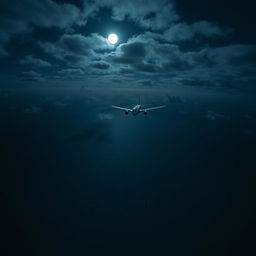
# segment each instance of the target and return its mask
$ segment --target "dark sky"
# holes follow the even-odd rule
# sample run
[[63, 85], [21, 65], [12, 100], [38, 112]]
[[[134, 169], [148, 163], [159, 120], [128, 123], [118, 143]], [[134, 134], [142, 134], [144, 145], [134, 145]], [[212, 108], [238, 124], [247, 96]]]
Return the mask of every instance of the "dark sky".
[[[255, 81], [256, 62], [255, 7], [254, 1], [204, 0], [187, 1], [183, 0], [89, 0], [39, 0], [1, 0], [0, 5], [0, 114], [1, 118], [0, 133], [1, 152], [0, 157], [0, 176], [2, 192], [0, 229], [4, 238], [1, 245], [1, 255], [90, 255], [187, 255], [254, 255], [255, 190], [256, 98]], [[112, 109], [111, 105], [131, 107], [138, 103], [139, 96], [143, 106], [168, 105], [164, 109], [153, 111], [146, 115], [131, 116]], [[111, 45], [106, 38], [111, 33], [118, 34], [119, 40], [116, 45]]]

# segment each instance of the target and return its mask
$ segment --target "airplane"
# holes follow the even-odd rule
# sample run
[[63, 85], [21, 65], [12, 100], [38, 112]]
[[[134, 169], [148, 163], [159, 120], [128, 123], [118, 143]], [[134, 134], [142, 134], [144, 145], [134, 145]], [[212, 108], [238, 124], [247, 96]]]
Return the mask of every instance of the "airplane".
[[159, 106], [147, 108], [141, 108], [141, 102], [139, 99], [139, 104], [136, 105], [132, 108], [131, 109], [117, 106], [112, 105], [112, 109], [113, 108], [124, 111], [124, 112], [127, 116], [129, 112], [133, 114], [131, 115], [135, 115], [134, 116], [139, 114], [140, 113], [144, 113], [146, 115], [148, 112], [149, 111], [162, 108], [166, 107], [166, 105]]

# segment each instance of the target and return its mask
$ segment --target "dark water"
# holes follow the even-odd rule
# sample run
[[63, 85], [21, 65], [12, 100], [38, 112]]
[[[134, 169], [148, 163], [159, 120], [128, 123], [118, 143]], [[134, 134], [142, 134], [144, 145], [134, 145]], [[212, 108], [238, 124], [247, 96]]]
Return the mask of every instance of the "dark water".
[[110, 108], [111, 104], [129, 106], [136, 103], [139, 92], [110, 91], [105, 93], [94, 91], [80, 93], [74, 90], [48, 90], [23, 91], [13, 92], [1, 98], [1, 178], [3, 193], [3, 217], [4, 245], [10, 253], [18, 249], [32, 255], [225, 255], [230, 255], [236, 252], [244, 253], [253, 247], [252, 224], [255, 218], [255, 169], [256, 111], [253, 100], [235, 95], [201, 94], [184, 94], [182, 103], [170, 103], [163, 93], [145, 95], [143, 99], [147, 105], [169, 104], [167, 108], [149, 114], [133, 117]]

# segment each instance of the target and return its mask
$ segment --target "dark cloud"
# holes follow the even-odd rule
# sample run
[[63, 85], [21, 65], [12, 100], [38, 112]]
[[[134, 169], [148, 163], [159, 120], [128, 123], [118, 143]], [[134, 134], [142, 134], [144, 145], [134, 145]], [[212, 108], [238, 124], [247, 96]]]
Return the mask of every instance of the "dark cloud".
[[51, 67], [51, 64], [48, 62], [38, 58], [33, 57], [32, 55], [27, 55], [29, 56], [26, 56], [22, 59], [20, 60], [20, 64], [24, 65], [28, 65], [33, 67], [34, 68], [40, 68]]
[[147, 35], [141, 35], [139, 36], [128, 41], [128, 42], [117, 47], [116, 51], [111, 53], [107, 59], [112, 62], [120, 64], [127, 64], [128, 68], [122, 68], [122, 73], [124, 70], [129, 71], [129, 70], [134, 71], [149, 73], [168, 73], [176, 71], [185, 70], [189, 70], [198, 66], [208, 64], [210, 63], [210, 61], [206, 51], [201, 50], [197, 52], [195, 51], [182, 51], [179, 46], [171, 44], [163, 44], [151, 38], [148, 38]]
[[119, 72], [121, 74], [133, 74], [134, 72], [131, 68], [127, 67], [120, 67]]
[[[148, 37], [147, 39], [144, 35], [140, 35], [131, 39], [126, 43], [122, 44], [116, 48], [115, 52], [113, 52], [107, 56], [106, 60], [119, 65], [119, 72], [124, 73], [132, 73], [137, 71], [142, 72], [151, 72], [153, 73], [158, 72], [162, 72], [157, 65], [157, 63], [150, 63], [150, 58], [152, 59], [158, 56], [153, 52], [154, 46], [158, 43]], [[153, 54], [152, 58], [149, 56]]]
[[[152, 33], [145, 33], [131, 38], [125, 43], [121, 44], [116, 47], [110, 46], [106, 39], [97, 34], [92, 34], [86, 37], [80, 34], [64, 35], [55, 43], [45, 42], [38, 43], [46, 52], [51, 54], [56, 58], [63, 61], [67, 66], [76, 66], [59, 71], [59, 74], [66, 75], [99, 74], [99, 72], [103, 74], [117, 73], [127, 75], [131, 74], [135, 75], [140, 73], [153, 74], [160, 74], [171, 75], [169, 82], [175, 84], [194, 86], [208, 86], [237, 87], [243, 78], [243, 83], [254, 83], [248, 77], [248, 69], [252, 70], [255, 51], [255, 46], [237, 45], [232, 45], [220, 47], [211, 47], [202, 45], [201, 47], [192, 49], [183, 48], [176, 44], [157, 40]], [[215, 34], [212, 31], [209, 35]]]
[[173, 25], [167, 30], [163, 33], [163, 39], [164, 39], [169, 42], [191, 41], [196, 41], [209, 38], [213, 38], [215, 39], [217, 38], [226, 36], [232, 32], [232, 29], [223, 29], [211, 22], [205, 21], [198, 21], [200, 22], [195, 22], [191, 24], [187, 24], [186, 22], [178, 23]]
[[43, 80], [42, 79], [42, 78], [41, 74], [32, 70], [31, 71], [23, 72], [17, 75], [18, 78], [23, 81], [29, 81], [34, 82]]
[[153, 64], [141, 62], [137, 63], [136, 62], [133, 66], [133, 67], [136, 71], [148, 73], [159, 73], [163, 72], [163, 70], [160, 66]]
[[96, 0], [97, 4], [102, 7], [106, 6], [112, 9], [112, 18], [119, 21], [123, 20], [127, 18], [135, 22], [142, 27], [157, 30], [161, 29], [166, 28], [173, 22], [179, 19], [179, 16], [175, 10], [174, 5], [174, 1], [162, 0], [153, 0], [149, 1], [145, 0], [125, 0], [121, 1], [115, 0]]
[[74, 75], [83, 75], [84, 73], [84, 71], [82, 69], [78, 68], [67, 68], [69, 69], [65, 69], [58, 71], [59, 74], [64, 75], [70, 76], [71, 74], [71, 76]]
[[69, 66], [69, 65], [82, 66], [80, 65], [84, 66], [84, 64], [86, 64], [87, 59], [82, 55], [78, 55], [70, 53], [65, 54], [64, 51], [62, 56], [62, 53], [58, 55], [55, 55], [56, 58], [61, 60], [66, 64]]
[[112, 82], [115, 83], [120, 83], [118, 84], [122, 83], [122, 80], [118, 79], [112, 79]]
[[233, 65], [246, 65], [255, 64], [256, 54], [256, 45], [250, 45], [232, 44], [234, 45], [230, 45], [219, 47], [213, 48], [209, 48], [208, 52], [209, 52], [211, 58], [213, 59], [220, 64]]
[[91, 42], [87, 40], [87, 38], [80, 34], [74, 34], [70, 35], [66, 34], [65, 36], [64, 34], [56, 44], [59, 48], [66, 52], [71, 52], [75, 54], [82, 54], [87, 56], [92, 55], [92, 44], [89, 43]]
[[107, 63], [103, 62], [95, 62], [91, 64], [91, 67], [98, 69], [100, 69], [105, 70], [109, 68], [111, 66]]
[[215, 80], [208, 80], [208, 78], [199, 77], [201, 76], [199, 75], [197, 76], [190, 76], [186, 78], [182, 79], [184, 78], [179, 79], [178, 82], [180, 85], [189, 86], [194, 86], [203, 87], [214, 86], [215, 84]]
[[63, 29], [79, 21], [81, 22], [83, 16], [81, 10], [74, 5], [65, 3], [61, 4], [51, 0], [43, 0], [39, 1], [27, 0], [22, 0], [14, 2], [6, 0], [2, 0], [0, 3], [0, 43], [1, 47], [0, 50], [0, 54], [4, 55], [7, 54], [2, 45], [9, 40], [12, 36], [28, 32], [32, 30], [33, 26], [37, 26], [45, 28], [56, 27], [63, 28]]
[[137, 72], [150, 73], [170, 73], [189, 70], [201, 67], [211, 67], [215, 65], [215, 59], [210, 54], [208, 47], [197, 50], [183, 50], [177, 44], [162, 43], [150, 37], [150, 34], [143, 34], [145, 35], [140, 35], [131, 39], [126, 43], [122, 44], [116, 48], [116, 50], [108, 55], [105, 59], [120, 66], [120, 72], [125, 73]]
[[230, 55], [228, 60], [230, 64], [239, 65], [244, 65], [248, 66], [251, 65], [255, 67], [256, 63], [256, 45], [235, 45], [234, 47], [233, 45], [233, 50], [230, 46], [229, 53]]
[[109, 57], [110, 60], [117, 63], [127, 64], [131, 64], [139, 62], [146, 56], [146, 46], [144, 42], [140, 42], [132, 41], [127, 43], [126, 43], [119, 46], [114, 53], [112, 53]]
[[[178, 19], [178, 15], [175, 11], [173, 1], [161, 0], [155, 0], [151, 1], [143, 0], [126, 0], [122, 1], [112, 0], [107, 0], [83, 1], [83, 3], [78, 6], [70, 3], [57, 2], [52, 0], [44, 0], [37, 2], [30, 0], [23, 0], [19, 1], [14, 4], [6, 0], [2, 0], [0, 6], [1, 13], [0, 24], [1, 33], [0, 31], [0, 55], [7, 55], [6, 51], [3, 47], [3, 43], [7, 42], [12, 36], [29, 32], [33, 30], [34, 26], [45, 28], [50, 28], [55, 27], [74, 32], [75, 30], [70, 26], [75, 25], [85, 25], [88, 17], [95, 17], [100, 8], [109, 7], [112, 11], [112, 18], [119, 21], [127, 18], [146, 28], [155, 29], [160, 29], [168, 27], [172, 22]], [[74, 42], [67, 42], [67, 46], [64, 41], [64, 47], [72, 48], [72, 51], [76, 51], [72, 46]], [[79, 47], [77, 51], [81, 50]]]
[[158, 86], [159, 84], [155, 81], [147, 79], [143, 80], [140, 80], [139, 83], [140, 84], [144, 86]]
[[[34, 26], [45, 28], [50, 28], [55, 27], [63, 29], [66, 31], [76, 31], [70, 26], [75, 25], [85, 25], [88, 17], [95, 17], [96, 13], [102, 8], [107, 7], [112, 10], [112, 18], [119, 21], [127, 18], [146, 28], [157, 29], [167, 28], [172, 22], [178, 19], [178, 15], [174, 10], [174, 6], [172, 1], [162, 0], [155, 1], [137, 0], [126, 0], [122, 1], [112, 0], [105, 0], [101, 1], [97, 0], [93, 1], [84, 1], [80, 8], [78, 6], [68, 3], [61, 3], [50, 0], [44, 0], [37, 2], [30, 0], [23, 0], [19, 1], [14, 4], [9, 1], [5, 0], [1, 2], [0, 7], [1, 13], [0, 24], [0, 54], [4, 56], [8, 54], [4, 48], [4, 43], [8, 41], [12, 36], [29, 32], [33, 30]], [[72, 51], [73, 52], [79, 52], [83, 49], [79, 46], [86, 44], [82, 38], [70, 38], [66, 35], [59, 43], [63, 43], [62, 47]], [[96, 48], [101, 42], [99, 41], [93, 41]], [[85, 49], [90, 52], [90, 48], [86, 47]], [[91, 42], [87, 42], [91, 46], [92, 46]], [[77, 50], [74, 46], [78, 46]]]
[[70, 35], [65, 33], [58, 41], [54, 43], [50, 42], [39, 42], [39, 46], [45, 50], [45, 52], [50, 54], [56, 58], [64, 61], [71, 64], [85, 64], [88, 59], [92, 59], [97, 58], [97, 51], [104, 50], [109, 50], [114, 47], [108, 43], [107, 39], [99, 35], [94, 33], [87, 37], [80, 34], [74, 34]]
[[123, 54], [122, 58], [127, 58], [131, 57], [132, 58], [141, 58], [145, 57], [146, 53], [145, 46], [145, 44], [140, 42], [131, 42], [133, 43], [121, 45], [121, 50]]
[[108, 55], [106, 60], [112, 62], [112, 64], [119, 68], [119, 72], [123, 74], [135, 73], [162, 74], [168, 74], [173, 76], [169, 81], [175, 84], [194, 86], [209, 86], [232, 87], [238, 87], [246, 84], [251, 85], [255, 82], [253, 74], [253, 70], [255, 57], [255, 46], [243, 45], [231, 45], [220, 47], [215, 47], [203, 46], [199, 48], [189, 49], [182, 48], [176, 44], [164, 43], [154, 39], [149, 33], [129, 39], [128, 42], [117, 47], [115, 51]]
[[[24, 34], [39, 28], [59, 28], [54, 40], [49, 37], [46, 41], [35, 42], [44, 52], [30, 53], [26, 51], [25, 56], [16, 61], [23, 65], [28, 65], [32, 69], [48, 67], [59, 67], [58, 71], [52, 68], [51, 73], [56, 72], [55, 76], [50, 76], [57, 79], [61, 76], [90, 81], [102, 81], [111, 83], [114, 75], [129, 78], [129, 83], [153, 85], [151, 81], [156, 81], [157, 76], [164, 76], [165, 82], [169, 84], [196, 86], [210, 86], [235, 87], [251, 85], [255, 84], [255, 74], [254, 70], [256, 57], [255, 45], [227, 44], [227, 36], [234, 31], [226, 26], [220, 26], [218, 22], [203, 20], [189, 22], [181, 20], [175, 9], [175, 1], [161, 0], [157, 1], [135, 0], [126, 0], [122, 1], [112, 0], [78, 1], [73, 4], [60, 1], [45, 0], [35, 3], [31, 0], [21, 0], [15, 7], [5, 0], [0, 4], [3, 8], [4, 15], [0, 18], [4, 22], [0, 25], [2, 38], [1, 42], [7, 42], [13, 35]], [[112, 12], [112, 19], [135, 26], [138, 32], [120, 44], [112, 45], [102, 35], [90, 32], [97, 31], [97, 26], [93, 26], [103, 17], [97, 17], [97, 13], [104, 17], [106, 9]], [[26, 72], [17, 75], [24, 80], [33, 81], [42, 79], [39, 73], [35, 74]], [[153, 76], [147, 81], [137, 82], [144, 76], [149, 74]], [[0, 45], [0, 54], [7, 54]], [[21, 9], [22, 4], [26, 4], [27, 9]], [[20, 13], [18, 13], [17, 5], [21, 8]], [[90, 23], [85, 22], [90, 18]], [[99, 78], [98, 74], [104, 75]], [[86, 26], [89, 25], [87, 33]]]

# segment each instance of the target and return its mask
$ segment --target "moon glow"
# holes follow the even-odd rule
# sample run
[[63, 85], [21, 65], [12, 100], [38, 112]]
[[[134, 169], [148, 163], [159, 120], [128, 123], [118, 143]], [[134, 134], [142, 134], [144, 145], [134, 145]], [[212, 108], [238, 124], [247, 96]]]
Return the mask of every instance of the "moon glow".
[[115, 34], [110, 34], [108, 37], [108, 41], [112, 44], [116, 44], [118, 41], [118, 36]]

